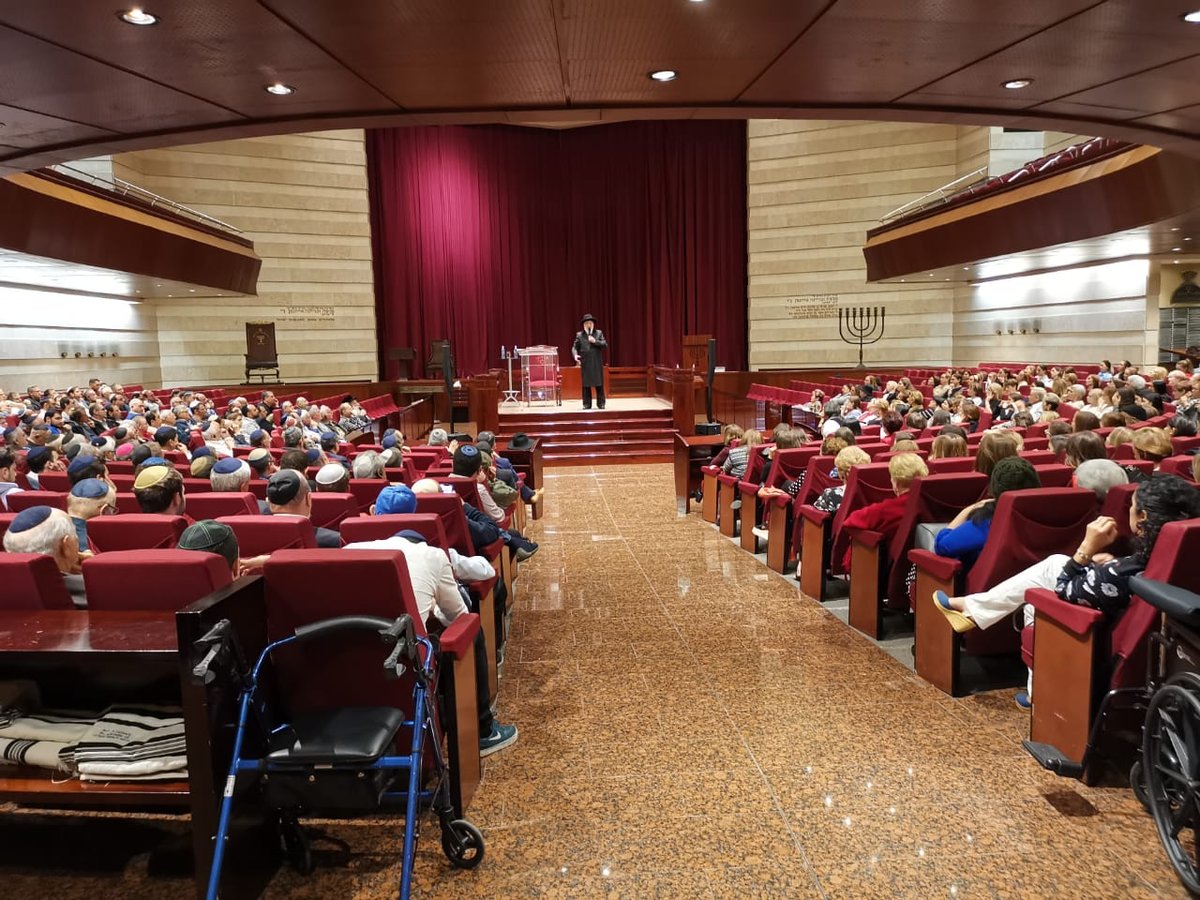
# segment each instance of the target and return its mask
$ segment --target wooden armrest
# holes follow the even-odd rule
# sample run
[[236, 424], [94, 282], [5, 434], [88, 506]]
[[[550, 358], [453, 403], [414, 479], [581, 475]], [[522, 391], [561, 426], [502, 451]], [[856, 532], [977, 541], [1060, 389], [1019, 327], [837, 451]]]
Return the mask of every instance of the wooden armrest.
[[1039, 616], [1044, 616], [1077, 635], [1085, 636], [1104, 619], [1102, 612], [1091, 607], [1070, 603], [1059, 598], [1053, 591], [1042, 588], [1027, 589], [1024, 600], [1035, 607]]
[[470, 613], [457, 617], [440, 637], [440, 648], [443, 652], [451, 654], [455, 659], [461, 659], [468, 653], [473, 652], [474, 639], [480, 628], [480, 620], [478, 614]]
[[918, 569], [943, 582], [952, 582], [961, 570], [962, 565], [960, 560], [940, 556], [931, 551], [920, 549], [909, 550], [908, 558]]
[[801, 517], [817, 525], [824, 525], [832, 519], [832, 514], [818, 509], [811, 505], [805, 504], [794, 511]]
[[850, 528], [845, 529], [852, 543], [868, 548], [875, 548], [885, 541], [885, 537], [882, 533], [868, 529]]

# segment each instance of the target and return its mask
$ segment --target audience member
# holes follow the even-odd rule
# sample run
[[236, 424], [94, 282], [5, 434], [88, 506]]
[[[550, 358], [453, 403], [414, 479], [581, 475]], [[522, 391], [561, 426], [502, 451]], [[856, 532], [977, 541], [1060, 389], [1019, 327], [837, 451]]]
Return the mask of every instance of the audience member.
[[332, 462], [320, 467], [314, 479], [317, 493], [344, 493], [349, 491], [350, 473], [344, 466], [336, 462]]
[[1019, 451], [1017, 442], [1009, 431], [989, 431], [984, 433], [976, 451], [975, 471], [990, 476], [993, 468], [1000, 459], [1016, 456]]
[[76, 531], [69, 515], [64, 511], [45, 506], [35, 506], [23, 510], [14, 517], [3, 537], [3, 547], [7, 552], [45, 555], [53, 558], [75, 606], [82, 608], [86, 606], [86, 593], [80, 569], [80, 548]]
[[1112, 487], [1130, 482], [1125, 468], [1115, 461], [1104, 458], [1093, 458], [1082, 461], [1075, 470], [1073, 482], [1076, 486], [1093, 491], [1101, 503]]
[[[312, 500], [309, 483], [302, 473], [289, 469], [279, 471], [269, 479], [267, 490], [267, 500], [269, 507], [269, 514], [277, 516], [287, 516], [310, 519], [311, 515]], [[317, 547], [335, 549], [342, 546], [341, 538], [337, 531], [323, 527], [315, 527]]]
[[839, 483], [824, 490], [813, 502], [814, 507], [825, 512], [833, 513], [839, 509], [844, 496], [845, 489], [850, 470], [855, 466], [869, 464], [871, 460], [868, 454], [857, 446], [852, 446], [841, 449], [835, 458], [835, 467], [834, 471], [838, 479]]
[[[876, 531], [882, 534], [884, 543], [889, 541], [903, 518], [906, 502], [905, 496], [914, 480], [928, 475], [928, 469], [924, 461], [914, 453], [900, 453], [889, 459], [888, 468], [894, 496], [879, 502], [865, 506], [849, 514], [843, 522], [843, 529]], [[847, 572], [850, 568], [850, 547], [846, 548], [843, 565]]]
[[75, 529], [81, 551], [89, 550], [90, 544], [87, 533], [87, 523], [90, 519], [103, 515], [111, 515], [117, 512], [115, 488], [107, 482], [96, 478], [89, 478], [80, 481], [73, 485], [67, 499], [67, 511]]
[[163, 462], [163, 464], [152, 464], [141, 469], [136, 476], [133, 492], [141, 512], [148, 514], [179, 515], [185, 517], [186, 502], [185, 489], [182, 477], [177, 470]]
[[965, 437], [954, 434], [939, 434], [933, 441], [929, 454], [929, 459], [939, 459], [965, 457], [969, 455], [968, 444]]
[[230, 526], [213, 520], [201, 520], [187, 527], [181, 535], [177, 545], [177, 549], [214, 553], [222, 557], [228, 566], [233, 578], [258, 573], [269, 557], [267, 554], [242, 560], [240, 556], [240, 550], [236, 535]]
[[7, 446], [0, 449], [0, 509], [8, 510], [7, 494], [23, 491], [16, 482], [17, 464], [17, 455]]
[[986, 542], [998, 499], [1007, 491], [1032, 489], [1042, 486], [1033, 464], [1016, 456], [999, 459], [992, 468], [989, 497], [965, 508], [943, 529], [936, 534], [933, 549], [938, 555], [958, 559], [963, 562], [963, 572], [969, 572]]

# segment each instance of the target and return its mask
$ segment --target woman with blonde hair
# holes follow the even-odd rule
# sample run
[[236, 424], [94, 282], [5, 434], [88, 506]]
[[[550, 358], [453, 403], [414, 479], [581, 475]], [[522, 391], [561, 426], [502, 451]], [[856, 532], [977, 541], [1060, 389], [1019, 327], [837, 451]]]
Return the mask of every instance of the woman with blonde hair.
[[722, 466], [722, 471], [726, 474], [741, 478], [746, 472], [751, 452], [763, 443], [762, 433], [755, 429], [751, 429], [744, 432], [741, 442], [738, 446], [731, 448], [727, 457]]
[[1134, 430], [1132, 439], [1135, 459], [1152, 461], [1154, 465], [1154, 471], [1158, 470], [1163, 459], [1171, 455], [1173, 451], [1171, 439], [1164, 429], [1153, 427], [1146, 427]]
[[964, 457], [969, 456], [968, 444], [965, 438], [957, 434], [950, 433], [938, 435], [934, 440], [929, 453], [929, 459], [938, 459]]

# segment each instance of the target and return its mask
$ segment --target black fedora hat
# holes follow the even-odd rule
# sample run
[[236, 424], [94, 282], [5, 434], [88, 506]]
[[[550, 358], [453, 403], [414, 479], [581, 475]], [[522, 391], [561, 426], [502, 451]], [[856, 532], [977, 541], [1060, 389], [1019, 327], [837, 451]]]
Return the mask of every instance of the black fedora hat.
[[581, 325], [589, 321], [596, 321], [594, 316], [589, 312], [582, 317], [581, 321]]
[[513, 450], [531, 450], [534, 446], [536, 442], [525, 433], [521, 432], [513, 435], [508, 444], [508, 449]]

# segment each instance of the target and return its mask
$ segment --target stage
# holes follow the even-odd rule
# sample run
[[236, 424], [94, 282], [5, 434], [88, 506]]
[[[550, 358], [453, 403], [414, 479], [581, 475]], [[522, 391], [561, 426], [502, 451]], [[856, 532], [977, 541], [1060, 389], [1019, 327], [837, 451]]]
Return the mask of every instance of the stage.
[[[569, 398], [564, 395], [561, 407], [553, 402], [538, 401], [528, 405], [520, 401], [516, 402], [500, 403], [498, 409], [502, 419], [508, 417], [547, 416], [560, 416], [565, 413], [579, 413], [586, 412], [578, 396]], [[617, 415], [624, 412], [658, 410], [671, 410], [671, 404], [661, 398], [651, 397], [611, 397], [606, 399], [606, 407], [603, 411], [594, 406], [589, 411], [598, 417], [606, 414]]]

